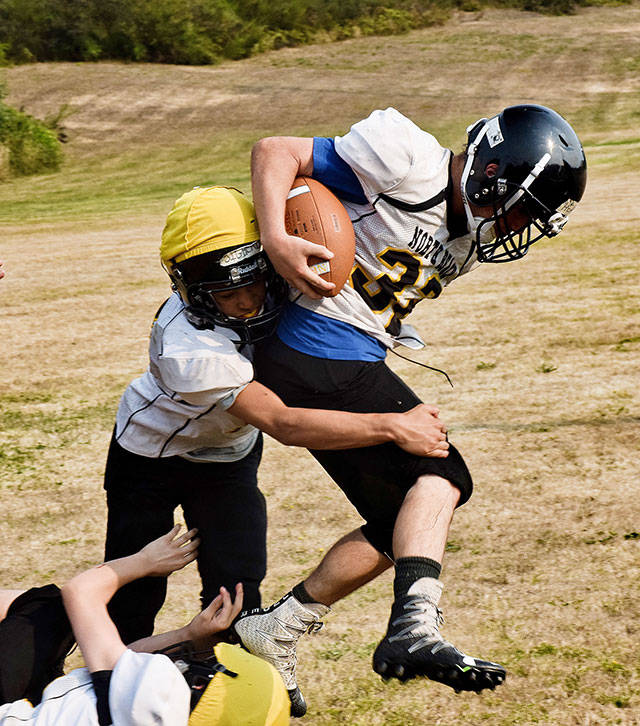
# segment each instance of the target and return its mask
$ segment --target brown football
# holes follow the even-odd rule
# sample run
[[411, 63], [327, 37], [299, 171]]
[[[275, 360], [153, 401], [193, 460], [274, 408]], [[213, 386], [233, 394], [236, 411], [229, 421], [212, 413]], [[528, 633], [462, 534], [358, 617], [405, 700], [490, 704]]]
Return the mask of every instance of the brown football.
[[355, 252], [355, 233], [347, 211], [335, 195], [323, 184], [309, 177], [297, 177], [287, 197], [285, 209], [285, 226], [287, 233], [327, 247], [335, 255], [328, 262], [315, 257], [308, 258], [309, 266], [324, 279], [335, 284], [335, 288], [324, 295], [333, 297], [341, 291], [353, 268]]

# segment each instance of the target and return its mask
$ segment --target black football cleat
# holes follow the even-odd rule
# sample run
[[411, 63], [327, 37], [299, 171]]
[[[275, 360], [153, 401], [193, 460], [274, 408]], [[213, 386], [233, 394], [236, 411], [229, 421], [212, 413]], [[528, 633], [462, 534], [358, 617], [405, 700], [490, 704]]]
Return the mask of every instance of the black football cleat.
[[373, 668], [385, 681], [392, 677], [404, 682], [416, 677], [425, 677], [453, 688], [456, 692], [465, 691], [479, 692], [487, 688], [492, 689], [503, 683], [506, 677], [506, 670], [499, 664], [474, 658], [461, 652], [441, 636], [439, 628], [443, 621], [438, 605], [443, 584], [432, 578], [422, 578], [413, 584], [406, 595], [394, 602], [386, 635], [377, 647], [373, 657]]

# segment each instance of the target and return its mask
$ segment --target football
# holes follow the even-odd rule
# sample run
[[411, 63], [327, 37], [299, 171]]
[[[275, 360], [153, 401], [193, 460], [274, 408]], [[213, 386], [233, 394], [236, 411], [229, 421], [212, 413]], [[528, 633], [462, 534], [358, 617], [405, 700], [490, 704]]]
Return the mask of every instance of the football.
[[324, 279], [335, 284], [335, 288], [324, 295], [333, 297], [341, 291], [353, 268], [355, 252], [355, 233], [347, 212], [339, 200], [326, 186], [309, 177], [297, 177], [287, 197], [285, 209], [285, 227], [288, 234], [298, 236], [317, 244], [323, 245], [335, 254], [331, 260], [322, 260], [316, 257], [310, 257], [308, 261], [310, 267]]

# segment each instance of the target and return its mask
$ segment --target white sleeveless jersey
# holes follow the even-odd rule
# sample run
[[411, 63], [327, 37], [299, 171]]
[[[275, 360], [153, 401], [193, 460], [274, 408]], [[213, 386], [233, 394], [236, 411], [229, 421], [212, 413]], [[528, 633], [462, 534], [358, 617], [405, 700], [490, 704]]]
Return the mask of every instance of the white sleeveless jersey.
[[198, 330], [188, 321], [180, 295], [176, 293], [164, 304], [152, 326], [149, 349], [150, 364], [148, 370], [128, 386], [120, 401], [116, 419], [116, 439], [122, 447], [136, 454], [155, 458], [179, 455], [194, 461], [235, 461], [244, 457], [256, 442], [258, 430], [226, 412], [237, 396], [253, 380], [253, 366], [248, 358], [249, 350], [242, 354], [238, 351], [239, 337], [228, 328]]
[[469, 271], [477, 263], [470, 234], [449, 241], [446, 198], [450, 179], [449, 166], [453, 152], [442, 147], [435, 139], [393, 108], [374, 112], [367, 118], [355, 124], [345, 136], [335, 138], [335, 151], [352, 169], [360, 182], [369, 204], [359, 205], [343, 201], [353, 223], [356, 236], [355, 266], [348, 282], [337, 296], [316, 301], [301, 295], [295, 302], [313, 311], [351, 324], [367, 332], [389, 347], [404, 344], [414, 348], [422, 345], [412, 328], [401, 322], [421, 299], [438, 297], [445, 286], [461, 274]]

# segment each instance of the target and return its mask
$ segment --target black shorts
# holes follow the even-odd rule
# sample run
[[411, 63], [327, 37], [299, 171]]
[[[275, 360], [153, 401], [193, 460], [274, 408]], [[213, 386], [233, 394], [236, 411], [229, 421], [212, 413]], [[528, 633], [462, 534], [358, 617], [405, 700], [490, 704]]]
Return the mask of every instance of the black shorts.
[[26, 698], [35, 706], [40, 702], [43, 690], [50, 681], [62, 675], [64, 658], [74, 643], [71, 627], [65, 611], [59, 589], [54, 584], [39, 588], [33, 588], [20, 595], [11, 603], [5, 619], [0, 622], [0, 705]]
[[[257, 380], [278, 394], [288, 406], [322, 408], [360, 413], [406, 412], [421, 402], [411, 389], [382, 362], [371, 362], [332, 360], [313, 357], [294, 350], [274, 336], [257, 348], [254, 360]], [[408, 491], [422, 474], [433, 474], [449, 480], [461, 493], [458, 506], [466, 502], [472, 494], [472, 479], [463, 458], [452, 444], [447, 458], [420, 457], [406, 452], [392, 442], [370, 447], [333, 451], [310, 451], [343, 491], [366, 522], [362, 529], [364, 535], [378, 551], [390, 554], [393, 529], [398, 512]]]

